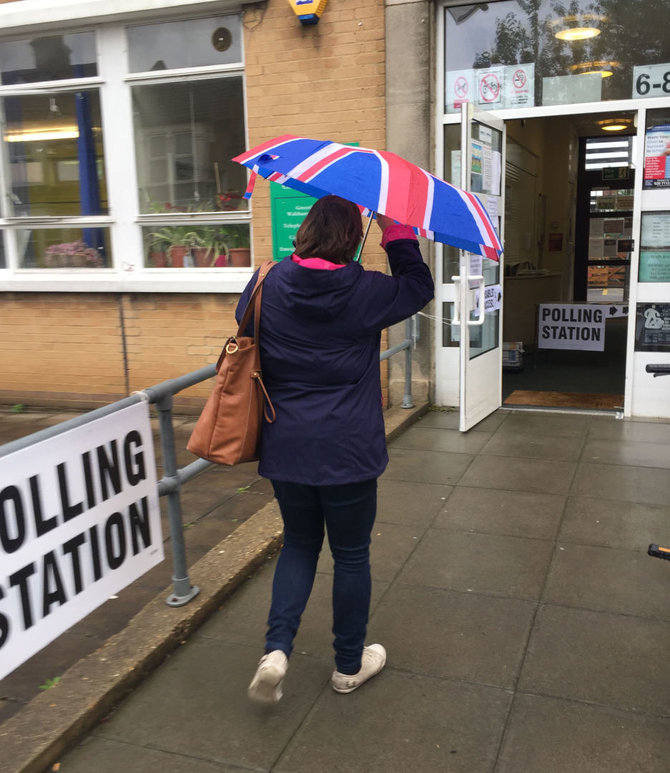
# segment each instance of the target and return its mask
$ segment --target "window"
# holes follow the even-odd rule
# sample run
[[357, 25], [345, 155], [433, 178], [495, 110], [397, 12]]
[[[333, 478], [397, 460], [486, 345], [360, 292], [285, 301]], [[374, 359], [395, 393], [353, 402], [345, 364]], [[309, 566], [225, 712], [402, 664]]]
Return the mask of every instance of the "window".
[[93, 274], [105, 282], [150, 283], [159, 268], [219, 268], [250, 266], [250, 206], [243, 197], [247, 181], [246, 169], [230, 160], [246, 148], [241, 18], [238, 14], [136, 25], [102, 25], [94, 31], [52, 33], [23, 40], [0, 41], [0, 119], [3, 137], [0, 176], [0, 267], [20, 271], [25, 283], [41, 275], [72, 280], [73, 274]]
[[451, 6], [445, 8], [445, 49], [446, 55], [445, 112], [457, 112], [462, 102], [472, 102], [481, 108], [500, 109], [665, 96], [670, 95], [670, 38], [662, 22], [668, 5], [662, 0], [597, 0], [576, 0], [560, 3], [553, 0], [503, 0], [496, 2]]
[[[110, 265], [109, 236], [102, 223], [90, 222], [91, 227], [59, 227], [65, 221], [83, 217], [94, 218], [108, 214], [108, 207], [103, 158], [103, 139], [99, 90], [95, 88], [58, 87], [59, 82], [85, 81], [97, 75], [94, 32], [69, 35], [56, 35], [0, 44], [0, 69], [5, 95], [2, 101], [4, 123], [6, 198], [6, 216], [22, 222], [8, 232], [17, 256], [17, 265], [21, 268], [100, 268]], [[38, 219], [58, 223], [58, 228], [30, 227]]]
[[[138, 26], [128, 30], [130, 69], [144, 73], [132, 80], [132, 99], [139, 206], [143, 228], [144, 264], [146, 268], [214, 268], [250, 264], [250, 242], [248, 222], [240, 221], [240, 215], [248, 213], [248, 202], [243, 198], [247, 177], [245, 168], [230, 159], [245, 150], [243, 81], [241, 70], [240, 26], [238, 16]], [[213, 78], [208, 68], [216, 64], [226, 66], [226, 71]], [[192, 73], [192, 77], [184, 79], [184, 69]], [[157, 71], [162, 74], [159, 82], [154, 78]]]

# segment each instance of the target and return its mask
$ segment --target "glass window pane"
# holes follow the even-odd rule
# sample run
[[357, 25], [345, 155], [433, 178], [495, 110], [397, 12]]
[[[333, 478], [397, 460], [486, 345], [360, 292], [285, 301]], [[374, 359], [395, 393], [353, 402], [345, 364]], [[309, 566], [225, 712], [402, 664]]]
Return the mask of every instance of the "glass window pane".
[[670, 282], [670, 212], [646, 212], [642, 214], [639, 277], [639, 282], [658, 282], [666, 283]]
[[64, 227], [56, 229], [17, 229], [16, 234], [19, 256], [19, 264], [21, 268], [34, 268], [41, 269], [73, 268], [94, 269], [112, 266], [109, 233], [108, 228], [90, 228]]
[[78, 33], [34, 38], [29, 40], [12, 41], [0, 43], [0, 72], [3, 85], [9, 85], [97, 76], [95, 37], [93, 32]]
[[667, 5], [659, 0], [636, 0], [633, 25], [630, 0], [574, 0], [569, 3], [558, 3], [554, 0], [505, 0], [501, 2], [478, 3], [445, 9], [446, 64], [445, 93], [445, 112], [456, 112], [462, 102], [472, 102], [481, 108], [495, 109], [651, 97], [664, 97], [670, 92], [670, 40], [665, 25], [659, 23]]
[[242, 61], [240, 16], [231, 15], [222, 17], [190, 20], [128, 27], [129, 71], [140, 72], [236, 63]]
[[246, 169], [230, 159], [245, 150], [244, 109], [242, 77], [235, 76], [218, 79], [134, 86], [133, 96], [140, 211], [146, 213], [193, 211], [246, 210], [249, 204], [243, 198], [247, 182]]
[[143, 227], [145, 266], [149, 268], [218, 268], [251, 266], [250, 233], [248, 224], [231, 224], [213, 223], [211, 224], [180, 224], [158, 225], [154, 228], [147, 226]]
[[8, 149], [10, 196], [10, 212], [15, 216], [40, 216], [99, 215], [108, 213], [107, 193], [103, 160], [103, 144], [99, 95], [97, 90], [59, 93], [51, 95], [34, 94], [4, 98], [3, 104], [6, 122], [4, 136]]

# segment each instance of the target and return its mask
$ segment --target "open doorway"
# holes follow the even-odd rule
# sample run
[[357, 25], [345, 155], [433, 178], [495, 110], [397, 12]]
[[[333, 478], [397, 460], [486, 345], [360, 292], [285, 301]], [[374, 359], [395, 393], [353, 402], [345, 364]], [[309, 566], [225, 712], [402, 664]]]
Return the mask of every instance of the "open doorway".
[[623, 409], [625, 375], [628, 285], [632, 242], [632, 217], [634, 190], [633, 149], [635, 130], [633, 112], [525, 119], [507, 122], [504, 307], [503, 322], [503, 403], [507, 406], [530, 406], [577, 409], [618, 410]]

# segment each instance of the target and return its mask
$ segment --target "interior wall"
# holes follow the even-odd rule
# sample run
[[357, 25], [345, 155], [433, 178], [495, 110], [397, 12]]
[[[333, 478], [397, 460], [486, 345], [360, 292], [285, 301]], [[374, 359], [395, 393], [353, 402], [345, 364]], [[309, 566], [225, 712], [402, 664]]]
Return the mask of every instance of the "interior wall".
[[507, 125], [508, 137], [537, 157], [536, 172], [536, 200], [534, 210], [535, 229], [534, 264], [537, 269], [560, 274], [560, 300], [567, 302], [572, 299], [574, 252], [576, 191], [578, 164], [578, 135], [571, 116], [508, 121]]
[[545, 173], [544, 185], [545, 205], [545, 235], [540, 267], [548, 271], [561, 274], [561, 300], [567, 302], [572, 300], [573, 276], [575, 252], [575, 220], [579, 150], [578, 133], [570, 116], [544, 119], [544, 145], [543, 150]]

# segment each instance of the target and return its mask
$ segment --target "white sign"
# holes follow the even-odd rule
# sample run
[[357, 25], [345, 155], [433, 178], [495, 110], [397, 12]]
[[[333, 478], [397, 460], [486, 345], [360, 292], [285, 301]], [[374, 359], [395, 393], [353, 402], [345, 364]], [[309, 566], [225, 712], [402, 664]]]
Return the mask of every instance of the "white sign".
[[485, 313], [491, 313], [500, 309], [502, 295], [501, 284], [497, 284], [495, 285], [487, 286], [485, 289], [485, 295], [484, 299], [485, 303]]
[[538, 348], [553, 349], [563, 349], [597, 351], [604, 351], [605, 339], [605, 320], [607, 316], [607, 309], [597, 305], [583, 304], [540, 304], [538, 314]]
[[524, 64], [520, 65], [508, 65], [505, 69], [503, 101], [504, 108], [512, 108], [529, 107], [534, 106], [535, 77], [534, 68], [534, 64]]
[[458, 110], [463, 103], [476, 102], [474, 69], [447, 72], [446, 77], [445, 101], [448, 111]]
[[153, 445], [148, 404], [142, 402], [14, 453], [0, 459], [0, 679], [6, 675], [108, 599], [164, 559]]
[[[490, 314], [500, 309], [502, 297], [502, 289], [500, 284], [486, 286], [484, 292], [484, 310], [485, 314]], [[480, 291], [476, 289], [475, 294], [475, 306], [479, 307]]]
[[499, 66], [484, 70], [475, 70], [477, 81], [476, 103], [481, 107], [490, 108], [502, 106], [503, 86], [505, 74], [505, 67]]
[[638, 66], [633, 68], [633, 79], [632, 98], [641, 98], [666, 97], [670, 95], [670, 63], [662, 64]]

